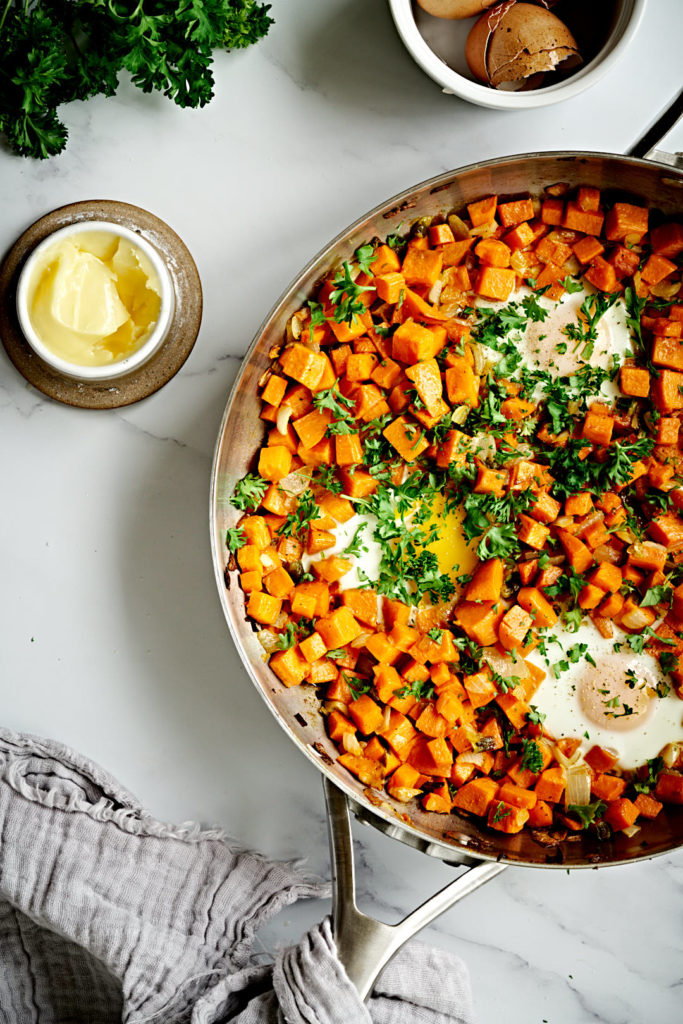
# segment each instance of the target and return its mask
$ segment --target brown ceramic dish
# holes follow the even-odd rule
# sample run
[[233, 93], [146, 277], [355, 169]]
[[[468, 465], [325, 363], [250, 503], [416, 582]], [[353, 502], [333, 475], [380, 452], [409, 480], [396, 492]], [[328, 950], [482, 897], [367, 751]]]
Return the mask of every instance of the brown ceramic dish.
[[[75, 407], [94, 409], [111, 409], [131, 404], [154, 393], [170, 381], [188, 358], [198, 335], [202, 312], [202, 292], [200, 278], [192, 256], [178, 235], [164, 222], [146, 210], [119, 201], [89, 200], [58, 208], [38, 220], [24, 232], [9, 251], [0, 270], [0, 338], [12, 363], [28, 382], [49, 397]], [[111, 380], [79, 381], [59, 373], [42, 360], [29, 345], [20, 328], [15, 306], [16, 288], [20, 271], [32, 250], [54, 231], [67, 225], [94, 220], [114, 222], [139, 234], [158, 250], [169, 271], [175, 295], [175, 311], [167, 337], [156, 353], [134, 372]]]

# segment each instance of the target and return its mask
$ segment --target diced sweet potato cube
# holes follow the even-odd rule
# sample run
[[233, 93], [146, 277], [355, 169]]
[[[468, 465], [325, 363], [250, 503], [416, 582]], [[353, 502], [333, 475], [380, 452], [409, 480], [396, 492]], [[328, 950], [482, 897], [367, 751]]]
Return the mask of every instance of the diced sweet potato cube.
[[671, 259], [675, 259], [683, 250], [683, 224], [679, 223], [669, 223], [660, 226], [652, 230], [650, 240], [653, 251]]
[[490, 805], [496, 796], [498, 789], [498, 784], [492, 779], [487, 777], [476, 779], [461, 786], [453, 800], [453, 807], [483, 817], [487, 812]]
[[604, 214], [598, 211], [591, 212], [582, 210], [576, 202], [569, 201], [566, 205], [563, 222], [563, 226], [568, 229], [576, 231], [580, 231], [588, 235], [600, 236], [605, 218]]
[[652, 286], [658, 284], [677, 270], [676, 264], [662, 255], [654, 253], [650, 256], [642, 270], [641, 274], [643, 280]]
[[479, 403], [478, 393], [480, 380], [465, 357], [456, 357], [445, 373], [446, 388], [449, 401], [453, 404], [461, 404], [466, 403], [475, 408]]
[[315, 632], [300, 642], [299, 647], [306, 661], [313, 662], [321, 658], [325, 655], [327, 648], [319, 633]]
[[361, 634], [362, 628], [348, 608], [344, 606], [340, 606], [328, 615], [318, 620], [316, 624], [317, 629], [328, 649], [336, 649], [350, 643]]
[[507, 650], [513, 650], [521, 647], [527, 633], [533, 624], [533, 617], [518, 604], [513, 606], [504, 614], [499, 627], [498, 638], [501, 645]]
[[417, 286], [427, 288], [431, 288], [439, 277], [442, 267], [442, 257], [439, 251], [413, 248], [408, 246], [402, 265], [402, 273], [407, 284], [411, 287]]
[[522, 513], [518, 518], [520, 524], [517, 531], [517, 535], [522, 542], [537, 550], [541, 550], [546, 544], [550, 532], [547, 527], [528, 516]]
[[454, 617], [456, 622], [470, 638], [482, 646], [490, 646], [496, 643], [498, 638], [496, 628], [497, 614], [493, 609], [493, 605], [487, 602], [481, 603], [463, 602], [455, 608]]
[[662, 809], [663, 804], [654, 798], [649, 794], [643, 793], [639, 793], [634, 802], [640, 816], [649, 819], [655, 819]]
[[506, 782], [501, 785], [498, 796], [502, 801], [513, 806], [526, 808], [528, 810], [535, 806], [538, 800], [536, 793], [532, 790], [520, 787], [512, 783]]
[[466, 588], [464, 597], [466, 601], [472, 601], [497, 602], [500, 598], [503, 580], [504, 565], [501, 559], [492, 558], [478, 566]]
[[500, 301], [507, 301], [515, 286], [515, 270], [485, 266], [479, 272], [476, 283], [476, 291], [484, 297]]
[[529, 810], [523, 807], [513, 805], [500, 800], [496, 799], [490, 804], [487, 821], [489, 827], [507, 834], [515, 834], [520, 832], [529, 819]]
[[497, 200], [497, 196], [491, 196], [468, 205], [467, 208], [469, 216], [473, 226], [477, 227], [490, 222], [494, 220], [496, 214]]
[[558, 617], [551, 604], [540, 590], [534, 587], [522, 587], [518, 593], [517, 600], [520, 606], [532, 616], [534, 626], [542, 628], [549, 627], [556, 623]]
[[272, 482], [278, 482], [290, 473], [292, 462], [292, 454], [289, 449], [283, 446], [266, 446], [260, 450], [258, 472], [261, 477]]
[[287, 387], [287, 383], [285, 379], [275, 374], [271, 374], [267, 381], [261, 394], [261, 397], [264, 402], [273, 406], [279, 406], [286, 391]]
[[300, 343], [296, 343], [285, 348], [280, 356], [280, 363], [285, 374], [313, 391], [319, 383], [326, 365], [324, 355], [311, 349]]
[[250, 595], [247, 605], [247, 614], [256, 621], [265, 625], [271, 625], [275, 622], [279, 615], [282, 607], [282, 600], [265, 592], [253, 591]]
[[360, 732], [366, 736], [382, 729], [384, 722], [383, 712], [379, 705], [367, 694], [363, 694], [348, 705], [348, 713]]
[[591, 784], [591, 793], [598, 798], [607, 801], [612, 801], [618, 799], [622, 794], [626, 786], [626, 781], [618, 776], [600, 773], [593, 778]]
[[660, 774], [658, 778], [655, 793], [656, 797], [665, 803], [683, 804], [683, 775], [671, 773], [665, 771]]
[[392, 356], [394, 360], [410, 365], [435, 357], [444, 346], [446, 339], [445, 329], [441, 328], [434, 330], [417, 323], [413, 320], [407, 319], [399, 326], [392, 337]]
[[487, 666], [478, 672], [470, 675], [463, 675], [463, 684], [473, 708], [481, 707], [491, 702], [496, 696], [498, 692], [497, 687]]
[[286, 650], [276, 651], [269, 660], [269, 665], [272, 670], [285, 686], [289, 687], [301, 684], [307, 677], [310, 671], [310, 665], [301, 654], [296, 646]]
[[540, 775], [535, 787], [536, 794], [539, 799], [549, 803], [557, 803], [561, 799], [566, 783], [565, 770], [560, 765], [556, 767], [545, 769]]
[[587, 235], [574, 244], [572, 248], [575, 255], [579, 262], [585, 265], [589, 263], [604, 252], [604, 246], [599, 242], [597, 238]]
[[403, 416], [399, 416], [383, 430], [383, 435], [406, 462], [413, 462], [429, 445], [423, 431], [417, 424]]
[[533, 219], [534, 215], [533, 201], [529, 198], [524, 199], [500, 204], [497, 211], [501, 224], [505, 227], [511, 227], [524, 221], [529, 221]]
[[648, 207], [638, 207], [632, 204], [617, 202], [612, 208], [607, 215], [605, 222], [605, 236], [610, 241], [621, 241], [628, 235], [634, 234], [642, 236], [648, 231]]
[[638, 809], [633, 802], [626, 798], [620, 798], [609, 803], [603, 816], [605, 821], [616, 831], [618, 831], [628, 827], [634, 823], [638, 816]]
[[647, 369], [631, 366], [623, 366], [620, 371], [620, 387], [623, 394], [635, 397], [648, 397], [650, 388], [650, 374]]

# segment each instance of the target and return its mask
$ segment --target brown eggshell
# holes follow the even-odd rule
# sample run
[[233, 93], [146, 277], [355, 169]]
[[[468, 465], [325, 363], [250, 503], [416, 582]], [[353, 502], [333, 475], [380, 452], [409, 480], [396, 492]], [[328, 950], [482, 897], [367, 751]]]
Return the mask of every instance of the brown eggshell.
[[479, 15], [499, 0], [417, 0], [419, 6], [429, 14], [440, 18], [454, 20], [463, 19]]
[[487, 65], [487, 55], [491, 37], [508, 11], [515, 6], [517, 0], [507, 0], [492, 10], [482, 14], [470, 31], [466, 43], [465, 54], [468, 65], [473, 75], [481, 81], [487, 84], [491, 84]]
[[555, 15], [544, 8], [530, 4], [517, 2], [510, 7], [490, 36], [486, 58], [487, 71], [491, 84], [495, 87], [503, 82], [525, 78], [544, 71], [551, 71], [559, 64], [570, 58], [576, 63], [581, 59], [576, 41], [566, 25]]

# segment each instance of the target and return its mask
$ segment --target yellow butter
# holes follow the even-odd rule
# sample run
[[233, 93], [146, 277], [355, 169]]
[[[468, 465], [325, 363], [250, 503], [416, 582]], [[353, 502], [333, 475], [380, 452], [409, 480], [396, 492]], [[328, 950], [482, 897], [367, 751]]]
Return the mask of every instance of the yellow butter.
[[38, 256], [28, 286], [28, 311], [31, 324], [41, 342], [55, 355], [75, 365], [98, 366], [120, 361], [138, 350], [150, 335], [158, 319], [161, 302], [161, 285], [158, 274], [146, 254], [127, 239], [106, 231], [95, 231], [69, 235], [49, 246]]

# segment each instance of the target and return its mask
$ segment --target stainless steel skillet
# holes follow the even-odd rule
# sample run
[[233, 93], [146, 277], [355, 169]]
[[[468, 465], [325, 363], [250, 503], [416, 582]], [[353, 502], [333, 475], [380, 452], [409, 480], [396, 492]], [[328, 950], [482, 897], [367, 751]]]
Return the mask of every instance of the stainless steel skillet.
[[[269, 313], [247, 353], [227, 404], [217, 442], [212, 476], [210, 521], [213, 561], [221, 602], [234, 642], [251, 679], [282, 728], [324, 776], [331, 835], [335, 890], [333, 916], [339, 952], [350, 976], [365, 998], [382, 967], [407, 939], [452, 904], [511, 864], [538, 867], [582, 868], [630, 863], [672, 851], [683, 845], [683, 808], [668, 807], [631, 838], [622, 834], [601, 843], [588, 833], [574, 834], [554, 846], [545, 845], [527, 831], [514, 836], [495, 835], [476, 822], [454, 815], [442, 816], [399, 804], [366, 788], [337, 763], [335, 746], [327, 738], [314, 694], [306, 687], [285, 688], [263, 662], [263, 651], [244, 610], [244, 598], [235, 573], [229, 573], [225, 533], [240, 517], [229, 501], [235, 482], [251, 469], [264, 432], [257, 395], [257, 382], [269, 364], [270, 348], [280, 343], [287, 320], [307, 300], [320, 277], [349, 257], [361, 243], [375, 236], [383, 237], [403, 222], [450, 211], [489, 194], [512, 198], [525, 192], [537, 193], [557, 181], [597, 186], [612, 197], [643, 202], [669, 215], [683, 215], [683, 159], [653, 150], [656, 132], [653, 128], [642, 142], [638, 157], [586, 152], [533, 153], [483, 162], [439, 175], [384, 202], [340, 234], [305, 267]], [[470, 868], [397, 926], [391, 927], [360, 914], [355, 905], [349, 806], [355, 815], [388, 835], [448, 863]], [[671, 111], [659, 123], [670, 128]]]

